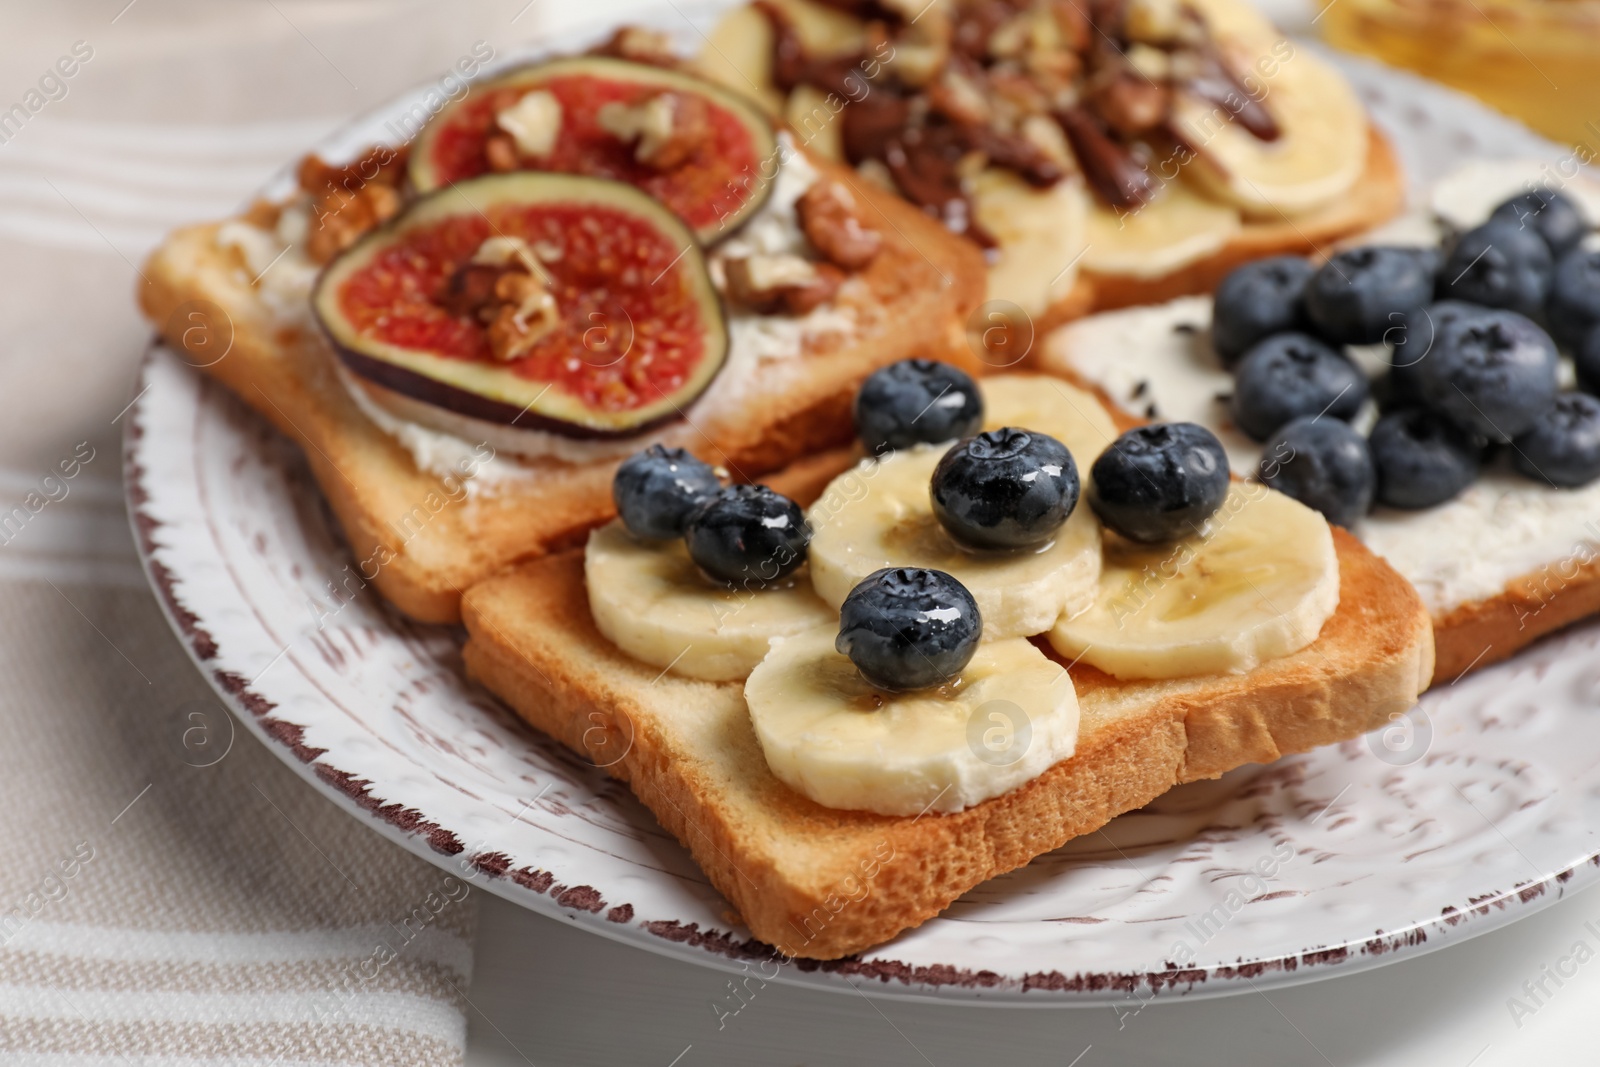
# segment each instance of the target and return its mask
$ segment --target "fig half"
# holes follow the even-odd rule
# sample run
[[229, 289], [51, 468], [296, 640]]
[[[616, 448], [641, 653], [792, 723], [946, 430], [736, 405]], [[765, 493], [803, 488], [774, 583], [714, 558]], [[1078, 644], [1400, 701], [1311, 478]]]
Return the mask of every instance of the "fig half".
[[[773, 126], [759, 108], [729, 90], [678, 71], [608, 57], [582, 56], [542, 62], [475, 85], [466, 96], [439, 112], [419, 134], [410, 157], [409, 172], [414, 188], [424, 192], [491, 172], [514, 168], [580, 174], [617, 180], [638, 187], [666, 205], [708, 244], [738, 227], [769, 195], [777, 148]], [[524, 98], [537, 91], [542, 97], [524, 107]], [[657, 98], [666, 98], [662, 109], [651, 109]]]
[[[395, 393], [471, 418], [583, 438], [627, 437], [675, 418], [708, 386], [726, 360], [729, 332], [695, 235], [671, 212], [644, 192], [624, 183], [567, 174], [516, 172], [462, 181], [418, 199], [392, 220], [365, 235], [324, 269], [312, 297], [313, 309], [342, 362], [354, 374]], [[521, 347], [509, 350], [492, 332], [512, 320]]]

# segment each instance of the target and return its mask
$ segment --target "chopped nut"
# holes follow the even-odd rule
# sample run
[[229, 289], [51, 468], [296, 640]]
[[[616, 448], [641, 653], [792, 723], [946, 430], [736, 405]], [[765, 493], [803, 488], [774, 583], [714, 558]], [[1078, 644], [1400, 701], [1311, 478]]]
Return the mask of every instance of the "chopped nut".
[[591, 54], [614, 57], [652, 65], [673, 68], [680, 65], [671, 37], [665, 33], [639, 26], [622, 26], [608, 40], [591, 50]]
[[310, 224], [305, 253], [316, 263], [325, 263], [371, 228], [395, 215], [401, 207], [401, 198], [396, 187], [403, 176], [408, 150], [378, 146], [359, 159], [345, 166], [330, 165], [315, 155], [305, 156], [298, 169], [299, 184], [311, 197], [309, 208]]
[[519, 155], [533, 159], [541, 159], [551, 154], [561, 129], [563, 116], [561, 106], [554, 94], [546, 90], [535, 90], [525, 94], [514, 104], [498, 112], [495, 119], [496, 126], [510, 134]]
[[1068, 49], [1076, 53], [1082, 53], [1090, 44], [1092, 31], [1088, 16], [1077, 0], [1050, 0], [1049, 9], [1054, 20], [1062, 43]]
[[991, 108], [977, 82], [969, 75], [952, 65], [947, 67], [939, 80], [929, 88], [929, 97], [933, 107], [956, 122], [964, 124], [976, 124], [989, 122], [993, 116]]
[[1029, 13], [1025, 12], [1013, 16], [994, 28], [987, 41], [987, 51], [990, 58], [1000, 60], [1015, 58], [1021, 55], [1026, 47], [1031, 33], [1031, 19]]
[[739, 303], [761, 313], [805, 314], [831, 299], [844, 280], [844, 273], [829, 263], [818, 264], [793, 255], [754, 255], [725, 261], [724, 270], [728, 294]]
[[1125, 11], [1123, 30], [1129, 40], [1150, 44], [1165, 44], [1179, 39], [1182, 34], [1184, 21], [1181, 0], [1130, 0]]
[[559, 311], [554, 297], [540, 277], [508, 269], [495, 282], [494, 296], [503, 303], [487, 329], [492, 356], [499, 361], [510, 361], [522, 357], [542, 338], [558, 327], [560, 320]]
[[882, 234], [862, 222], [860, 206], [842, 182], [823, 180], [813, 184], [795, 204], [800, 224], [808, 239], [821, 255], [833, 264], [850, 271], [864, 269], [877, 256], [882, 246]]
[[551, 280], [540, 262], [541, 258], [525, 239], [517, 236], [497, 235], [486, 239], [481, 243], [471, 259], [473, 264], [501, 267], [519, 267], [531, 275], [547, 283]]
[[1091, 101], [1095, 110], [1113, 130], [1125, 137], [1134, 137], [1157, 126], [1165, 120], [1171, 101], [1170, 91], [1163, 85], [1151, 82], [1129, 71], [1105, 83], [1094, 91]]
[[935, 6], [928, 6], [922, 17], [905, 25], [894, 39], [892, 56], [887, 65], [901, 82], [914, 88], [924, 86], [938, 77], [950, 58], [953, 27], [947, 12]]
[[595, 118], [602, 129], [623, 141], [635, 144], [634, 156], [637, 161], [658, 170], [672, 169], [689, 160], [710, 140], [712, 132], [704, 100], [695, 95], [664, 92], [651, 96], [642, 103], [630, 106], [615, 101], [601, 106]]
[[435, 297], [435, 301], [452, 315], [471, 318], [485, 323], [492, 319], [498, 304], [495, 294], [496, 283], [503, 271], [498, 267], [481, 264], [467, 263], [452, 273], [444, 289]]
[[1042, 114], [1028, 116], [1023, 122], [1020, 129], [1020, 135], [1046, 156], [1060, 164], [1070, 166], [1074, 164], [1075, 160], [1065, 136], [1058, 122]]
[[1163, 81], [1171, 75], [1171, 60], [1168, 53], [1160, 49], [1144, 44], [1134, 44], [1126, 50], [1125, 56], [1130, 66], [1139, 74], [1152, 81]]
[[490, 134], [485, 143], [485, 155], [491, 171], [498, 173], [506, 173], [520, 169], [520, 161], [515, 142], [510, 134], [503, 133]]

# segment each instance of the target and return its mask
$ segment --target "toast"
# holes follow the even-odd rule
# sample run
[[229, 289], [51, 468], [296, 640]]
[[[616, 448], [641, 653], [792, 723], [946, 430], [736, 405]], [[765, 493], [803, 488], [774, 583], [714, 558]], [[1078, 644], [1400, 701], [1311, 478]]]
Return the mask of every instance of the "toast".
[[[1566, 531], [1550, 541], [1548, 557], [1524, 574], [1511, 569], [1496, 593], [1462, 598], [1431, 577], [1424, 557], [1394, 538], [1397, 525], [1407, 524], [1445, 538], [1465, 524], [1486, 527], [1496, 510], [1488, 499], [1468, 505], [1473, 489], [1456, 501], [1414, 513], [1388, 512], [1379, 530], [1371, 518], [1355, 531], [1378, 552], [1389, 552], [1398, 571], [1422, 589], [1433, 620], [1436, 650], [1435, 682], [1447, 683], [1474, 669], [1505, 660], [1534, 641], [1600, 611], [1600, 527], [1592, 517], [1600, 514], [1600, 482], [1579, 490], [1544, 488], [1515, 475], [1484, 475], [1498, 479], [1493, 487], [1563, 502]], [[1233, 389], [1231, 376], [1219, 367], [1197, 361], [1189, 346], [1205, 345], [1211, 312], [1209, 302], [1189, 297], [1151, 308], [1126, 310], [1073, 323], [1055, 332], [1036, 352], [1033, 368], [1063, 377], [1094, 393], [1123, 421], [1134, 421], [1127, 404], [1149, 405], [1143, 414], [1201, 422], [1220, 435], [1237, 470], [1252, 469], [1262, 449], [1234, 427], [1217, 397]], [[1423, 555], [1449, 559], [1455, 552], [1443, 546]], [[1181, 379], [1171, 380], [1180, 362], [1185, 370]], [[1582, 515], [1586, 501], [1594, 510]], [[1170, 381], [1161, 385], [1164, 369]]]
[[[568, 546], [614, 513], [609, 489], [618, 458], [588, 462], [526, 461], [527, 477], [483, 491], [420, 467], [414, 455], [365, 415], [341, 380], [331, 348], [318, 328], [303, 316], [285, 316], [263, 293], [234, 253], [216, 242], [221, 223], [175, 231], [146, 261], [139, 297], [144, 313], [180, 354], [194, 339], [195, 315], [230, 334], [231, 346], [220, 360], [192, 359], [300, 445], [345, 534], [363, 576], [403, 613], [424, 622], [456, 622], [464, 589], [517, 560]], [[744, 481], [849, 437], [849, 404], [859, 382], [877, 367], [911, 356], [928, 356], [971, 367], [975, 361], [962, 335], [965, 319], [982, 298], [984, 279], [980, 254], [907, 204], [826, 163], [817, 169], [849, 182], [874, 218], [882, 219], [883, 251], [858, 277], [861, 309], [855, 333], [810, 340], [803, 354], [755, 374], [734, 416], [701, 425], [681, 425], [685, 446]], [[647, 434], [637, 448], [660, 435]]]
[[[1162, 7], [1021, 4], [1002, 8], [961, 0], [939, 5], [826, 3], [818, 0], [760, 0], [728, 9], [714, 27], [694, 65], [700, 74], [746, 96], [786, 122], [808, 147], [829, 159], [845, 160], [973, 237], [996, 257], [987, 296], [1042, 331], [1089, 313], [1209, 291], [1233, 266], [1284, 252], [1308, 255], [1393, 217], [1404, 203], [1405, 183], [1397, 157], [1340, 74], [1319, 57], [1301, 51], [1244, 0], [1196, 0], [1183, 10], [1215, 56], [1228, 57], [1213, 73], [1236, 86], [1219, 102], [1177, 74], [1193, 41], [1163, 22]], [[952, 192], [945, 157], [961, 154], [959, 194]], [[1076, 205], [1053, 195], [1059, 182], [1083, 189]], [[957, 143], [946, 154], [918, 147]]]
[[[1433, 671], [1433, 645], [1428, 616], [1415, 592], [1394, 570], [1341, 531], [1333, 531], [1340, 567], [1340, 605], [1311, 646], [1240, 675], [1139, 682], [1119, 681], [1084, 664], [1068, 664], [1082, 713], [1077, 751], [1041, 776], [1010, 792], [957, 813], [894, 817], [822, 807], [779, 782], [770, 771], [752, 728], [740, 682], [694, 682], [629, 658], [597, 631], [589, 611], [581, 549], [529, 561], [474, 587], [463, 600], [467, 671], [534, 726], [589, 758], [604, 762], [687, 848], [755, 935], [785, 955], [827, 960], [866, 950], [933, 917], [972, 887], [1144, 805], [1173, 786], [1366, 733], [1413, 705]], [[858, 456], [842, 452], [810, 460], [769, 480], [769, 485], [807, 503]], [[1060, 662], [1043, 639], [1038, 647]]]

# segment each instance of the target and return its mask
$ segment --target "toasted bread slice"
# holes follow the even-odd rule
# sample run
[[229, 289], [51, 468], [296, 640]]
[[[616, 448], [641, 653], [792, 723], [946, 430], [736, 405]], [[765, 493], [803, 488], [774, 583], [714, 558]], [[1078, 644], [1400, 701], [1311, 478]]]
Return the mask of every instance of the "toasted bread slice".
[[[427, 622], [455, 622], [466, 587], [512, 562], [568, 545], [614, 513], [609, 488], [618, 459], [581, 463], [528, 461], [531, 477], [473, 493], [419, 467], [413, 455], [366, 417], [343, 386], [329, 345], [314, 325], [277, 314], [232, 253], [216, 244], [217, 223], [174, 232], [148, 259], [139, 296], [144, 313], [182, 351], [196, 301], [206, 301], [211, 319], [219, 308], [231, 330], [231, 350], [205, 369], [302, 447], [363, 571], [386, 598], [411, 617]], [[848, 438], [850, 401], [860, 381], [877, 367], [906, 357], [927, 356], [969, 366], [975, 361], [962, 336], [966, 318], [982, 298], [985, 268], [977, 251], [899, 199], [875, 190], [849, 172], [818, 163], [820, 171], [848, 180], [883, 224], [884, 250], [859, 277], [864, 283], [866, 311], [854, 335], [814, 338], [800, 356], [760, 368], [742, 398], [742, 410], [705, 427], [693, 427], [687, 447], [739, 478], [753, 477]]]
[[1283, 254], [1318, 256], [1328, 253], [1338, 240], [1374, 227], [1399, 213], [1405, 201], [1405, 182], [1400, 163], [1386, 137], [1374, 127], [1369, 127], [1369, 145], [1365, 171], [1347, 194], [1319, 209], [1301, 216], [1246, 220], [1242, 230], [1221, 249], [1164, 275], [1149, 277], [1082, 272], [1068, 295], [1045, 312], [1039, 329], [1047, 329], [1088, 313], [1161, 302], [1185, 295], [1211, 292], [1232, 269], [1252, 260]]
[[[822, 807], [779, 782], [770, 772], [751, 726], [740, 682], [694, 682], [629, 658], [596, 630], [589, 611], [581, 549], [534, 560], [472, 588], [464, 600], [467, 669], [528, 722], [588, 757], [604, 762], [684, 845], [757, 936], [787, 955], [828, 960], [867, 949], [938, 914], [965, 891], [1151, 801], [1174, 785], [1363, 734], [1412, 706], [1433, 672], [1433, 643], [1427, 613], [1409, 584], [1347, 534], [1334, 530], [1342, 581], [1339, 607], [1310, 647], [1243, 675], [1124, 683], [1082, 664], [1070, 666], [1082, 713], [1077, 752], [1039, 778], [958, 814], [894, 817]], [[809, 500], [856, 457], [843, 452], [771, 478], [771, 484], [797, 499]]]
[[[1234, 456], [1235, 471], [1240, 470], [1239, 448], [1246, 448], [1251, 464], [1261, 448], [1234, 429], [1221, 409], [1208, 404], [1215, 392], [1231, 388], [1231, 379], [1218, 369], [1208, 369], [1202, 377], [1180, 376], [1171, 361], [1191, 359], [1186, 349], [1168, 352], [1168, 346], [1202, 343], [1211, 320], [1209, 303], [1188, 300], [1161, 307], [1131, 310], [1101, 319], [1086, 319], [1057, 331], [1036, 348], [1031, 367], [1064, 378], [1096, 394], [1124, 428], [1141, 421], [1125, 409], [1124, 404], [1154, 404], [1163, 417], [1199, 421], [1218, 433]], [[1571, 534], [1540, 568], [1512, 577], [1497, 594], [1468, 601], [1432, 603], [1436, 651], [1435, 682], [1448, 683], [1466, 672], [1503, 661], [1541, 637], [1600, 612], [1600, 525], [1592, 522]], [[1436, 516], [1433, 508], [1406, 514], [1403, 521], [1439, 532], [1442, 556], [1453, 551], [1446, 541], [1460, 520]], [[1127, 332], [1123, 324], [1131, 317], [1153, 321], [1164, 331], [1169, 318], [1179, 318], [1195, 341]], [[1139, 376], [1144, 384], [1135, 400], [1107, 390], [1108, 381], [1123, 382], [1130, 376]], [[1575, 492], [1593, 493], [1595, 489], [1573, 490], [1539, 487], [1528, 481], [1528, 489], [1558, 500]], [[1399, 573], [1422, 584], [1428, 579], [1404, 559], [1397, 558]], [[1169, 366], [1173, 376], [1164, 388], [1162, 381]], [[1182, 401], [1185, 406], [1177, 409], [1168, 401]], [[1196, 398], [1207, 405], [1197, 409]]]

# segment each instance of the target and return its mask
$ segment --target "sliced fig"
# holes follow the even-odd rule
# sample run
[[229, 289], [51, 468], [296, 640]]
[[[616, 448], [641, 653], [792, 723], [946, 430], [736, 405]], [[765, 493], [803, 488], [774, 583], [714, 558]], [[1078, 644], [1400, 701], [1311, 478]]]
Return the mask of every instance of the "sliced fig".
[[568, 174], [517, 172], [465, 180], [417, 199], [402, 214], [367, 234], [325, 268], [313, 295], [314, 310], [344, 365], [353, 373], [398, 394], [471, 418], [585, 438], [628, 436], [677, 417], [708, 386], [726, 360], [727, 324], [698, 243], [687, 225], [649, 195], [624, 183]]
[[[491, 172], [518, 169], [561, 172], [613, 179], [636, 186], [665, 204], [708, 243], [734, 230], [768, 197], [772, 183], [762, 178], [777, 150], [773, 126], [759, 108], [731, 91], [680, 71], [603, 56], [577, 56], [527, 66], [478, 85], [458, 102], [442, 110], [420, 133], [411, 153], [409, 173], [414, 187], [424, 192]], [[655, 128], [665, 112], [675, 116], [671, 129]]]

